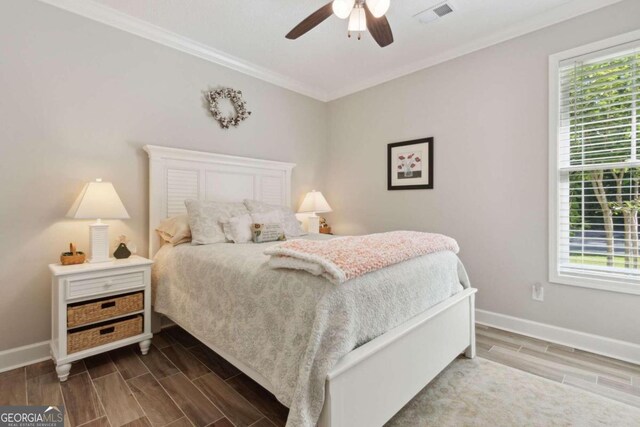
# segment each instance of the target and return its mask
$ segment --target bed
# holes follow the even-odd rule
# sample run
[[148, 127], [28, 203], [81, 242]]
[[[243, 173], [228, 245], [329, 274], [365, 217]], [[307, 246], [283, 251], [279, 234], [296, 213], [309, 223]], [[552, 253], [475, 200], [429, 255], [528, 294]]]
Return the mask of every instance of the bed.
[[[308, 425], [310, 419], [318, 419], [319, 426], [374, 426], [383, 424], [456, 357], [464, 352], [467, 357], [475, 357], [474, 296], [476, 290], [470, 287], [461, 264], [452, 253], [433, 254], [380, 270], [336, 287], [324, 279], [302, 272], [271, 270], [265, 265], [262, 245], [219, 244], [199, 246], [162, 247], [154, 229], [162, 219], [183, 213], [185, 199], [237, 201], [247, 198], [280, 205], [289, 205], [292, 164], [145, 145], [150, 161], [150, 255], [156, 258], [154, 289], [155, 307], [275, 395], [297, 415], [290, 425]], [[317, 301], [328, 302], [323, 337], [353, 331], [346, 342], [320, 338], [315, 350], [323, 356], [306, 360], [308, 334], [315, 337], [318, 320], [311, 315]], [[368, 318], [366, 309], [377, 309], [395, 291], [399, 299], [384, 310], [384, 319], [349, 329], [341, 324]], [[303, 375], [310, 377], [308, 390], [300, 386]], [[335, 312], [345, 313], [345, 322], [335, 322]], [[367, 281], [376, 280], [377, 293], [367, 293], [372, 287]], [[419, 283], [422, 279], [432, 284], [428, 293]], [[266, 324], [273, 325], [268, 334], [259, 329]], [[277, 311], [285, 312], [287, 321], [277, 318]], [[214, 317], [227, 310], [226, 321]], [[401, 276], [411, 280], [393, 282]], [[316, 414], [309, 419], [306, 409]], [[402, 294], [397, 288], [407, 285]], [[246, 342], [238, 341], [237, 337], [244, 337]]]

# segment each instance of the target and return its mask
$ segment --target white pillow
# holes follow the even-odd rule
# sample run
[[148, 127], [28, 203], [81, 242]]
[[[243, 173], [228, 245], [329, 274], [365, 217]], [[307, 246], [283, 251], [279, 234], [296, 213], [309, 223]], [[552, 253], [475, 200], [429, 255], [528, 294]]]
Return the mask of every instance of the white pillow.
[[191, 245], [196, 245], [218, 243], [226, 242], [226, 238], [223, 230], [219, 222], [220, 220], [249, 213], [243, 203], [230, 203], [209, 201], [187, 200], [185, 203], [187, 209], [192, 237]]
[[251, 225], [253, 221], [251, 216], [249, 213], [221, 220], [220, 222], [222, 226], [226, 239], [234, 243], [247, 243], [252, 241], [252, 234]]
[[271, 224], [275, 223], [279, 224], [284, 228], [284, 219], [281, 211], [277, 210], [272, 210], [267, 212], [251, 213], [251, 218], [253, 223], [262, 224]]
[[254, 200], [245, 199], [244, 203], [247, 208], [252, 214], [257, 213], [263, 213], [275, 210], [281, 211], [284, 231], [287, 238], [303, 236], [307, 233], [301, 228], [301, 224], [296, 217], [292, 210], [283, 206], [272, 205]]
[[156, 230], [162, 239], [170, 243], [175, 246], [184, 243], [191, 242], [191, 232], [188, 220], [188, 216], [185, 214], [164, 219], [160, 224]]

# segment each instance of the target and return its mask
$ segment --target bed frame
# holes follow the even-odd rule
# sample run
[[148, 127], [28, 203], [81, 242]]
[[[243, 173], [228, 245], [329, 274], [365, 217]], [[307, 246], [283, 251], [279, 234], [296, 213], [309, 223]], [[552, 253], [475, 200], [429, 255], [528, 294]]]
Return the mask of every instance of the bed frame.
[[[325, 401], [318, 425], [322, 427], [338, 427], [381, 426], [413, 398], [416, 394], [461, 353], [470, 358], [475, 357], [475, 334], [474, 301], [476, 289], [468, 288], [347, 354], [333, 368], [326, 378]], [[268, 203], [290, 206], [291, 196], [291, 174], [295, 164], [147, 145], [143, 148], [149, 155], [149, 254], [152, 258], [161, 245], [155, 229], [161, 220], [169, 216], [185, 213], [184, 200], [190, 199], [226, 201], [241, 201], [246, 198], [258, 200]], [[267, 379], [211, 342], [207, 342], [195, 336], [269, 391], [274, 389]]]

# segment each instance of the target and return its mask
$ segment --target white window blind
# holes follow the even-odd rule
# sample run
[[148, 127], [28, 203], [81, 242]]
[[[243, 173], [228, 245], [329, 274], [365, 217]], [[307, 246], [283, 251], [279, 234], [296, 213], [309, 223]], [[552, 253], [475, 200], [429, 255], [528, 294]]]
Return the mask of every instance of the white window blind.
[[557, 199], [556, 274], [562, 276], [597, 281], [640, 285], [640, 254], [638, 226], [638, 211], [640, 207], [640, 42], [635, 42], [561, 61], [558, 68], [559, 94], [556, 182]]

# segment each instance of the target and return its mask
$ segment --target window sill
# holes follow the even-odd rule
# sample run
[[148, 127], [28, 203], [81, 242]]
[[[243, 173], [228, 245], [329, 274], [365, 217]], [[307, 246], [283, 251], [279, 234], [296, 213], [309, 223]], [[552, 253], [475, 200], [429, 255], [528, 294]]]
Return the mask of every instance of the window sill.
[[581, 276], [566, 274], [550, 274], [549, 281], [552, 283], [599, 290], [635, 295], [640, 295], [640, 284], [630, 283], [619, 281], [611, 281]]

